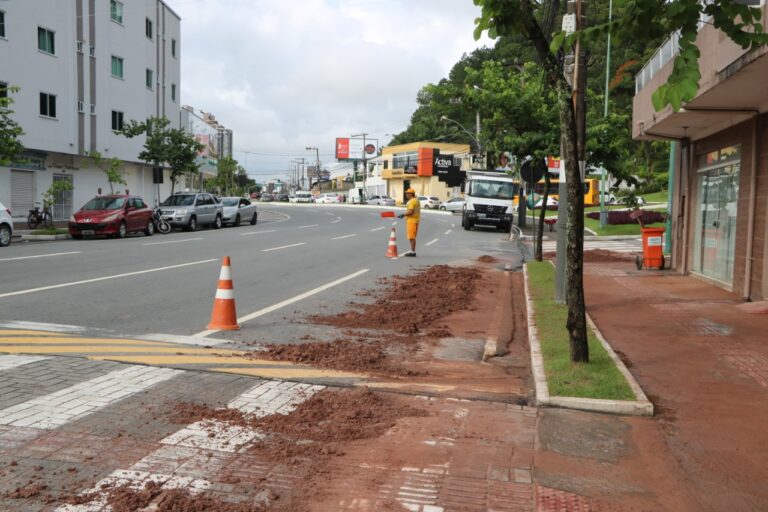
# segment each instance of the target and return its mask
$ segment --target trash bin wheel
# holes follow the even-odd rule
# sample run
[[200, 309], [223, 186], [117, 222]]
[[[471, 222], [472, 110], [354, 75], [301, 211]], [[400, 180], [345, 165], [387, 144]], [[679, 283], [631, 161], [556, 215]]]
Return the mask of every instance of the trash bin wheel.
[[643, 259], [642, 256], [638, 255], [635, 260], [636, 266], [638, 270], [642, 270], [643, 263]]
[[661, 257], [661, 261], [660, 265], [659, 270], [664, 270], [665, 268], [665, 259], [663, 255]]

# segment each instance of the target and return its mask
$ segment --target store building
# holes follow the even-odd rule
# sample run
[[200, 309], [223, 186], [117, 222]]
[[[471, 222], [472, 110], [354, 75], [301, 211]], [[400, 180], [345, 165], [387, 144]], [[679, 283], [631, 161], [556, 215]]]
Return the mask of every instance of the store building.
[[399, 204], [403, 204], [405, 198], [404, 191], [409, 188], [413, 188], [417, 195], [434, 196], [443, 201], [460, 194], [459, 185], [451, 186], [441, 179], [435, 169], [435, 157], [439, 155], [452, 159], [454, 164], [464, 173], [470, 166], [470, 147], [466, 144], [445, 143], [424, 141], [401, 145], [384, 147], [382, 151], [381, 158], [381, 178], [387, 182], [387, 193]]
[[748, 300], [766, 300], [768, 296], [768, 113], [768, 47], [746, 52], [710, 24], [701, 24], [696, 43], [701, 53], [699, 90], [695, 98], [676, 112], [669, 107], [657, 112], [652, 106], [651, 95], [669, 76], [678, 50], [677, 35], [670, 37], [637, 76], [633, 110], [633, 137], [640, 140], [667, 140], [673, 142], [674, 163], [671, 167], [671, 263], [677, 271], [695, 276], [729, 290]]

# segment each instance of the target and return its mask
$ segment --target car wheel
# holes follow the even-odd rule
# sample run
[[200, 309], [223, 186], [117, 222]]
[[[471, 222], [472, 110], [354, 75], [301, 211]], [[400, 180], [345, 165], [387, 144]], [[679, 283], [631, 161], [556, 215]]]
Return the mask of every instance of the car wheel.
[[642, 270], [643, 264], [643, 259], [642, 257], [638, 255], [636, 258], [635, 262], [637, 270]]
[[446, 207], [442, 206], [439, 208], [439, 209], [443, 211], [446, 211]]
[[237, 214], [235, 219], [234, 221], [231, 225], [234, 227], [239, 226], [241, 222], [241, 219], [240, 214]]
[[252, 217], [249, 224], [254, 225], [257, 223], [257, 212], [255, 212]]
[[81, 240], [83, 239], [83, 235], [81, 234], [74, 234], [76, 235], [71, 235], [73, 239], [77, 240]]
[[126, 237], [127, 232], [127, 228], [126, 223], [122, 221], [119, 226], [116, 235], [116, 237], [121, 239]]
[[152, 236], [154, 233], [155, 228], [154, 226], [154, 222], [150, 219], [144, 232], [145, 236]]
[[222, 217], [218, 215], [215, 218], [213, 225], [213, 229], [220, 229], [222, 226]]
[[11, 241], [11, 231], [10, 227], [4, 225], [0, 227], [0, 247], [4, 247], [9, 245]]
[[196, 231], [197, 229], [197, 222], [196, 217], [192, 216], [188, 222], [186, 227], [187, 231]]

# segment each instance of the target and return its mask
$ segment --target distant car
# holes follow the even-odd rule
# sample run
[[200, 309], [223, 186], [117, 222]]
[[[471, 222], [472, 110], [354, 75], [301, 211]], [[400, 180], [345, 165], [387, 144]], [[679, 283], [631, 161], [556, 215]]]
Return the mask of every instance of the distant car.
[[321, 194], [321, 196], [315, 200], [316, 203], [327, 204], [336, 204], [340, 202], [339, 199], [338, 194], [332, 193]]
[[426, 209], [437, 209], [440, 205], [440, 201], [438, 197], [432, 196], [418, 196], [419, 202], [420, 200], [421, 208]]
[[154, 235], [153, 210], [144, 202], [141, 197], [129, 195], [108, 195], [94, 197], [70, 217], [68, 224], [69, 233], [75, 239], [81, 239], [85, 236], [95, 236], [102, 235], [123, 238], [130, 232], [143, 232], [148, 236]]
[[292, 202], [299, 203], [310, 203], [314, 201], [312, 193], [308, 191], [297, 191], [294, 195]]
[[390, 197], [386, 195], [374, 195], [368, 198], [367, 204], [371, 205], [390, 206], [395, 206], [395, 200]]
[[461, 212], [464, 208], [466, 201], [463, 197], [454, 197], [440, 204], [439, 209], [444, 211], [457, 212]]
[[256, 200], [257, 200], [260, 198], [260, 194], [256, 192], [252, 192], [250, 195], [250, 198]]
[[[547, 197], [547, 201], [546, 206], [547, 209], [555, 209], [559, 204], [558, 200], [552, 197]], [[534, 208], [541, 209], [543, 204], [544, 198], [542, 197], [538, 197], [534, 205]]]
[[260, 201], [263, 202], [270, 202], [274, 200], [274, 197], [270, 194], [263, 193], [265, 194], [261, 194]]
[[13, 223], [11, 215], [11, 210], [7, 208], [0, 202], [0, 247], [4, 247], [10, 244], [13, 231]]
[[208, 193], [187, 193], [177, 193], [169, 197], [160, 204], [162, 218], [174, 226], [179, 226], [189, 231], [195, 231], [199, 225], [208, 225], [218, 230], [222, 225], [223, 220], [223, 207], [216, 197]]
[[[626, 196], [623, 197], [620, 197], [616, 199], [614, 204], [625, 205], [627, 205], [630, 199]], [[637, 201], [637, 205], [639, 206], [643, 206], [647, 204], [647, 201], [641, 196], [634, 196]]]
[[276, 198], [278, 200], [276, 201], [285, 202], [289, 202], [290, 200], [290, 196], [287, 194], [278, 194]]
[[257, 223], [257, 207], [248, 199], [240, 197], [224, 197], [220, 199], [223, 206], [223, 216], [222, 220], [223, 224], [233, 226], [239, 226], [243, 220], [248, 220], [252, 226]]

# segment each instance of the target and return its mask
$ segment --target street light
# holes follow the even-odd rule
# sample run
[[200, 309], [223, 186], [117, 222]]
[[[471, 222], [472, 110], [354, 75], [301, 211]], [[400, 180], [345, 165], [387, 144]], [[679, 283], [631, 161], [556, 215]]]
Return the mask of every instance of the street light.
[[[460, 123], [444, 115], [440, 119], [444, 121], [448, 121], [453, 123], [460, 127], [475, 143], [477, 147], [477, 152], [478, 156], [482, 159], [482, 146], [479, 139], [479, 121], [477, 125], [478, 131], [477, 136], [473, 134], [468, 130]], [[479, 119], [479, 112], [478, 114], [478, 121]]]

